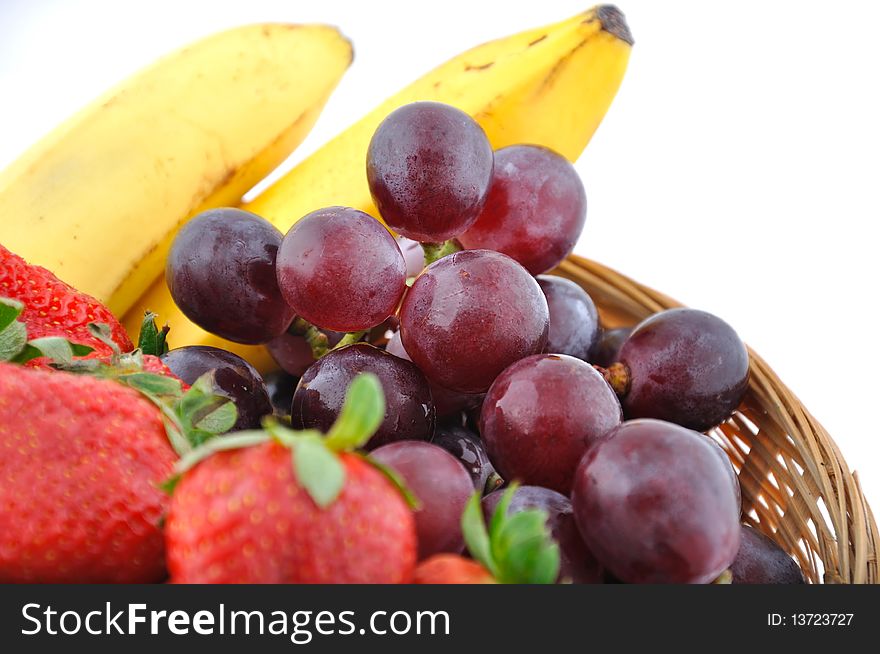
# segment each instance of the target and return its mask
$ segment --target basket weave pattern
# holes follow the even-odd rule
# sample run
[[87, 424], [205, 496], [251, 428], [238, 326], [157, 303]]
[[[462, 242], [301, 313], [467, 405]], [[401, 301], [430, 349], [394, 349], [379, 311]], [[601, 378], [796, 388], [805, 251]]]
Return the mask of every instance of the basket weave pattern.
[[[825, 430], [809, 413], [763, 360], [750, 349], [750, 381], [748, 393], [740, 409], [728, 422], [711, 432], [728, 453], [738, 471], [742, 490], [744, 519], [770, 536], [796, 558], [809, 581], [813, 583], [880, 583], [877, 554], [878, 530], [855, 473], [851, 473], [839, 449]], [[682, 305], [667, 297], [593, 261], [572, 254], [555, 272], [579, 284], [592, 296], [607, 327], [630, 326], [659, 311]]]

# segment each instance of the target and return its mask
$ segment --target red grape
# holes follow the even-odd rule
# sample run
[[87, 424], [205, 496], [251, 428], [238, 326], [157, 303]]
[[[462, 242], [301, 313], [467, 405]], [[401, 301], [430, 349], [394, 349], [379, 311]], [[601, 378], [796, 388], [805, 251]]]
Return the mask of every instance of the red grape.
[[572, 501], [578, 526], [587, 544], [602, 565], [621, 581], [628, 583], [707, 583], [713, 581], [733, 562], [740, 545], [739, 507], [724, 464], [703, 435], [674, 424], [643, 418], [625, 423], [588, 449], [576, 471], [572, 494]]
[[495, 471], [486, 453], [479, 436], [462, 425], [450, 424], [438, 425], [437, 425], [432, 443], [445, 449], [463, 464], [473, 480], [475, 489], [482, 493], [489, 478]]
[[280, 370], [276, 370], [265, 375], [264, 380], [274, 411], [275, 415], [281, 417], [289, 416], [294, 392], [298, 382], [298, 378]]
[[[465, 410], [480, 406], [483, 400], [484, 394], [470, 394], [449, 390], [435, 383], [428, 379], [432, 396], [438, 417], [446, 417]], [[408, 361], [412, 361], [403, 346], [399, 331], [395, 331], [391, 338], [386, 346], [386, 351]]]
[[419, 548], [418, 557], [422, 560], [433, 554], [444, 552], [458, 553], [463, 550], [464, 544], [461, 528], [461, 517], [466, 503], [475, 490], [470, 476], [462, 464], [444, 449], [433, 444], [419, 441], [400, 441], [380, 447], [371, 453], [371, 457], [398, 472], [406, 486], [419, 500], [421, 507], [415, 511], [415, 517]]
[[467, 114], [451, 106], [433, 102], [416, 102], [396, 109], [379, 126], [370, 143], [367, 156], [367, 177], [371, 193], [382, 218], [393, 230], [411, 239], [422, 242], [443, 242], [464, 232], [474, 221], [485, 203], [493, 173], [493, 152], [482, 128]]
[[[590, 363], [607, 368], [609, 366], [617, 360], [618, 353], [623, 343], [629, 336], [632, 332], [632, 328], [603, 329], [598, 335], [587, 359]], [[552, 328], [552, 315], [551, 317], [551, 330]]]
[[599, 331], [598, 311], [592, 299], [582, 288], [570, 280], [555, 275], [539, 275], [537, 280], [548, 302], [550, 320], [546, 352], [569, 355], [586, 361]]
[[565, 355], [544, 354], [527, 357], [511, 365], [493, 383], [483, 403], [480, 422], [480, 433], [492, 463], [503, 478], [552, 489], [565, 494], [570, 492], [575, 469], [587, 448], [620, 424], [622, 417], [620, 405], [614, 392], [599, 372], [583, 361]]
[[166, 280], [172, 297], [177, 305], [188, 318], [207, 331], [233, 341], [252, 344], [264, 343], [283, 333], [293, 320], [294, 313], [282, 297], [275, 275], [276, 258], [282, 239], [281, 233], [269, 222], [258, 216], [238, 209], [224, 208], [203, 212], [183, 226], [173, 241], [166, 263]]
[[285, 299], [300, 317], [319, 327], [342, 332], [351, 332], [370, 328], [380, 323], [394, 313], [405, 289], [405, 261], [393, 237], [380, 223], [366, 213], [346, 207], [329, 207], [309, 214], [296, 223], [285, 236], [278, 253], [277, 270], [278, 284]]
[[802, 572], [793, 558], [771, 539], [759, 531], [747, 525], [741, 525], [741, 541], [739, 551], [730, 567], [733, 584], [804, 584], [805, 580]]
[[[283, 370], [296, 377], [301, 377], [304, 373], [316, 360], [311, 346], [303, 335], [286, 332], [266, 344], [267, 349], [274, 360]], [[345, 334], [328, 330], [319, 330], [328, 338], [327, 343], [329, 347], [335, 346]]]
[[221, 349], [209, 346], [184, 346], [170, 351], [161, 356], [162, 360], [174, 374], [184, 382], [191, 385], [201, 376], [210, 371], [214, 371], [214, 390], [216, 394], [226, 397], [234, 402], [238, 413], [238, 417], [232, 431], [259, 427], [262, 417], [273, 413], [273, 407], [262, 376], [253, 366], [237, 355]]
[[368, 344], [359, 343], [331, 351], [310, 367], [301, 378], [293, 398], [291, 420], [295, 428], [312, 428], [327, 432], [340, 414], [347, 389], [358, 373], [371, 372], [378, 376], [384, 393], [386, 408], [384, 420], [366, 447], [371, 449], [390, 442], [406, 439], [430, 440], [434, 434], [435, 412], [429, 388], [424, 376], [414, 364], [389, 354]]
[[648, 417], [669, 421], [699, 431], [704, 431], [719, 424], [731, 416], [740, 403], [747, 389], [749, 373], [749, 360], [746, 348], [733, 329], [722, 320], [706, 312], [682, 308], [660, 312], [640, 323], [620, 348], [617, 361], [624, 365], [627, 381], [621, 400], [626, 418]]
[[560, 155], [547, 148], [533, 145], [512, 145], [498, 150], [495, 154], [495, 172], [485, 207], [471, 227], [458, 238], [467, 249], [485, 248], [495, 250], [511, 256], [533, 274], [544, 273], [557, 265], [570, 253], [582, 231], [586, 215], [586, 197], [583, 185], [573, 165]]
[[400, 312], [402, 342], [413, 362], [434, 382], [449, 389], [465, 393], [483, 393], [502, 370], [523, 357], [540, 352], [546, 343], [549, 320], [548, 306], [540, 287], [528, 272], [507, 256], [487, 250], [472, 250], [454, 253], [435, 262], [420, 275], [405, 296]]
[[[548, 515], [546, 524], [551, 536], [559, 546], [560, 554], [560, 565], [558, 581], [563, 582], [568, 581], [581, 584], [594, 584], [603, 583], [603, 571], [592, 553], [583, 541], [575, 522], [571, 503], [567, 497], [552, 490], [535, 486], [520, 486], [515, 490], [508, 509], [508, 516], [531, 508], [545, 511]], [[482, 508], [487, 521], [492, 516], [505, 491], [501, 489], [488, 494], [482, 501]]]

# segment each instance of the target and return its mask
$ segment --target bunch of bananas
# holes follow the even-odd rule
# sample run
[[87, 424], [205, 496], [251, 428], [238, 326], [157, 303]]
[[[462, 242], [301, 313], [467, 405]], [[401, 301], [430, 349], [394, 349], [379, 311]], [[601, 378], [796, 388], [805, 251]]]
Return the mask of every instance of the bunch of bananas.
[[[172, 325], [171, 345], [209, 344], [236, 352], [263, 368], [268, 362], [262, 348], [234, 344], [208, 334], [190, 322], [175, 306], [164, 283], [164, 259], [176, 231], [192, 216], [210, 207], [238, 205], [245, 193], [283, 161], [306, 136], [352, 58], [351, 44], [334, 28], [317, 25], [260, 24], [216, 34], [168, 56], [134, 76], [56, 129], [0, 175], [0, 242], [34, 264], [45, 266], [75, 287], [105, 302], [135, 335], [147, 308]], [[243, 208], [265, 217], [285, 233], [303, 214], [327, 205], [350, 205], [379, 217], [372, 203], [363, 168], [367, 146], [379, 122], [394, 109], [412, 101], [429, 100], [452, 104], [475, 117], [495, 149], [520, 142], [546, 145], [574, 161], [586, 146], [614, 98], [626, 69], [632, 40], [621, 13], [612, 6], [600, 6], [563, 21], [486, 43], [452, 58], [391, 97], [295, 167]]]

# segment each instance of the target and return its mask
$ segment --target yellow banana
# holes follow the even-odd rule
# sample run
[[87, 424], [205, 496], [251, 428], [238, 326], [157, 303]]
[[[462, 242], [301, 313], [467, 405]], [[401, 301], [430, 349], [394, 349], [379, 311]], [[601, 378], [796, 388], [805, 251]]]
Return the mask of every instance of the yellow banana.
[[45, 266], [73, 286], [106, 302], [118, 316], [128, 310], [160, 275], [173, 234], [191, 215], [210, 207], [238, 204], [243, 194], [283, 161], [309, 132], [328, 97], [352, 60], [351, 44], [334, 28], [320, 25], [258, 24], [218, 33], [171, 54], [137, 74], [54, 130], [0, 175], [0, 242], [30, 262]]
[[[615, 7], [601, 6], [561, 22], [486, 43], [449, 60], [392, 97], [311, 155], [243, 208], [265, 217], [284, 232], [303, 215], [322, 206], [343, 205], [355, 207], [379, 217], [372, 203], [364, 172], [367, 147], [378, 124], [394, 109], [411, 101], [430, 100], [451, 104], [469, 113], [482, 125], [495, 149], [520, 142], [546, 145], [574, 161], [582, 152], [610, 106], [626, 70], [632, 39], [622, 15]], [[204, 343], [197, 328], [193, 328], [172, 301], [162, 278], [138, 303], [136, 312], [126, 317], [126, 326], [133, 330], [144, 310], [150, 308], [172, 324], [172, 345]]]

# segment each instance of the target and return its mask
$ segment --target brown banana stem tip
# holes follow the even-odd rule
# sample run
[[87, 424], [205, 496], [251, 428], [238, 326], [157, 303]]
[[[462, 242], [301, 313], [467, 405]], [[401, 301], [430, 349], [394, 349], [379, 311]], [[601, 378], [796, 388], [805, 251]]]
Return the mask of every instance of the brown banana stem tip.
[[634, 42], [631, 32], [626, 22], [624, 14], [614, 5], [601, 5], [595, 9], [596, 16], [602, 25], [602, 29], [628, 44], [632, 46]]

